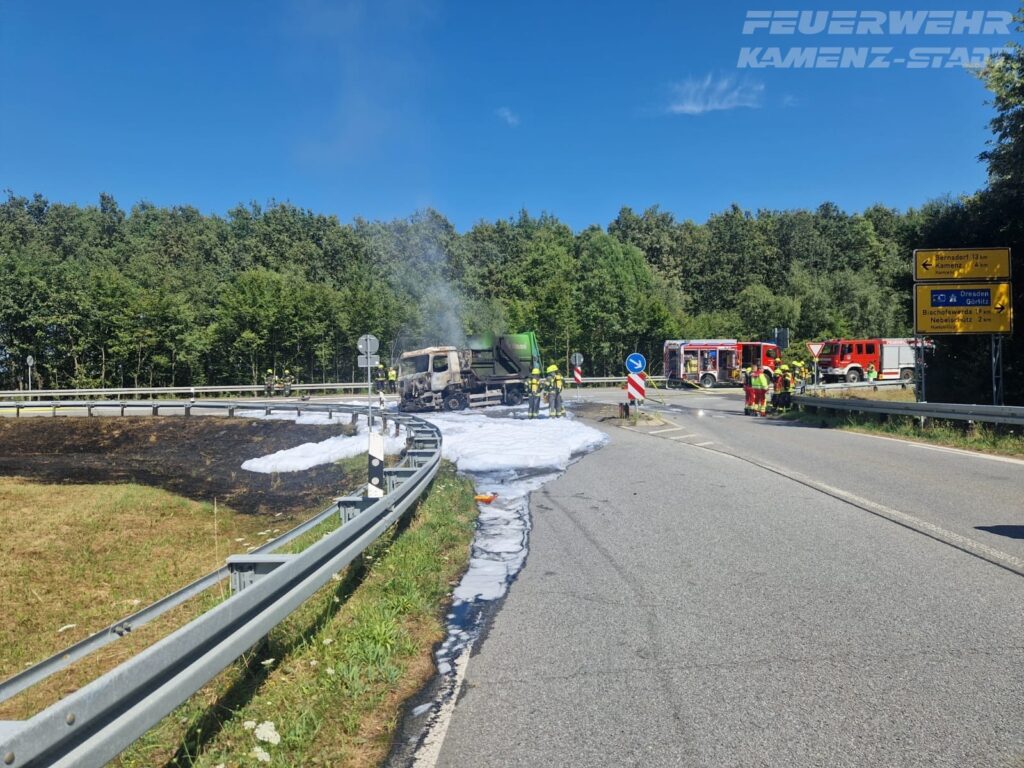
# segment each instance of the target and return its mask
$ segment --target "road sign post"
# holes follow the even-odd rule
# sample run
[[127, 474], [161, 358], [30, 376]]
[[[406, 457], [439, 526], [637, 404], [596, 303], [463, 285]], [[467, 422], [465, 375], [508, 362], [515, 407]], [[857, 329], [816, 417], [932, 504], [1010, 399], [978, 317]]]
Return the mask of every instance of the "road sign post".
[[582, 365], [584, 361], [584, 358], [582, 354], [578, 352], [573, 352], [570, 358], [570, 362], [573, 367], [573, 376], [576, 387], [576, 401], [579, 402], [580, 398], [580, 386], [582, 383]]
[[645, 394], [645, 383], [642, 374], [646, 367], [647, 362], [645, 357], [641, 353], [635, 352], [626, 357], [625, 366], [627, 370], [627, 381], [626, 385], [628, 401], [631, 403], [635, 401], [638, 407], [642, 404]]
[[360, 354], [357, 361], [360, 367], [365, 367], [367, 375], [367, 390], [368, 405], [367, 416], [368, 432], [372, 432], [373, 424], [373, 397], [371, 375], [372, 368], [379, 364], [379, 358], [376, 354], [379, 348], [379, 340], [371, 334], [365, 334], [358, 339], [357, 348]]
[[644, 376], [640, 373], [631, 373], [627, 375], [627, 396], [630, 401], [638, 401], [641, 405], [645, 398], [645, 381]]
[[32, 370], [35, 362], [34, 358], [31, 354], [26, 357], [26, 363], [28, 371], [28, 376], [27, 380], [28, 384], [28, 391], [31, 392], [33, 387], [32, 376]]
[[1013, 322], [1011, 271], [1011, 254], [1009, 248], [963, 248], [959, 249], [918, 249], [914, 251], [915, 286], [914, 291], [915, 332], [918, 338], [918, 400], [925, 401], [924, 375], [925, 371], [923, 334], [940, 335], [991, 334], [991, 353], [993, 405], [1002, 405], [1002, 336], [1012, 334]]

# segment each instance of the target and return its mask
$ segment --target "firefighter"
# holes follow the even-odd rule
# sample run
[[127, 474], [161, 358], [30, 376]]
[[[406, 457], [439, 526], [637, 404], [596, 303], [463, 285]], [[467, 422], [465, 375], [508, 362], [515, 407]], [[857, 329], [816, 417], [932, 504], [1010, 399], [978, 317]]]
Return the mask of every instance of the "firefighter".
[[758, 364], [754, 369], [753, 375], [751, 378], [751, 386], [753, 393], [753, 411], [755, 416], [766, 417], [766, 396], [769, 386], [769, 377], [762, 366]]
[[265, 376], [265, 396], [269, 397], [273, 396], [276, 382], [276, 377], [274, 374], [273, 369], [268, 369]]
[[528, 405], [529, 405], [528, 416], [531, 419], [536, 418], [539, 414], [541, 396], [543, 385], [540, 376], [540, 372], [539, 368], [533, 368], [527, 383]]
[[772, 392], [771, 404], [773, 412], [780, 411], [783, 407], [783, 400], [784, 380], [782, 366], [778, 366], [775, 370], [769, 373], [769, 378], [770, 388]]
[[742, 383], [744, 394], [744, 415], [753, 415], [756, 413], [753, 408], [754, 400], [754, 393], [751, 385], [752, 375], [752, 370], [750, 366], [743, 368], [742, 377]]
[[392, 365], [387, 372], [387, 391], [393, 395], [397, 390], [397, 371]]
[[872, 383], [876, 381], [878, 377], [878, 373], [876, 368], [873, 362], [868, 364], [866, 372], [866, 377], [868, 381]]
[[553, 364], [548, 366], [547, 371], [549, 398], [549, 415], [552, 417], [561, 417], [565, 415], [565, 410], [563, 405], [562, 394], [564, 386], [564, 378], [560, 373], [557, 365]]
[[782, 364], [777, 372], [776, 383], [776, 390], [778, 397], [777, 409], [781, 412], [788, 411], [790, 404], [791, 380], [788, 364]]
[[293, 376], [290, 373], [289, 369], [284, 369], [284, 375], [281, 377], [280, 382], [283, 388], [283, 392], [284, 396], [291, 396], [292, 386], [295, 380]]
[[377, 393], [383, 393], [385, 388], [386, 373], [383, 364], [379, 362], [374, 374], [374, 391]]

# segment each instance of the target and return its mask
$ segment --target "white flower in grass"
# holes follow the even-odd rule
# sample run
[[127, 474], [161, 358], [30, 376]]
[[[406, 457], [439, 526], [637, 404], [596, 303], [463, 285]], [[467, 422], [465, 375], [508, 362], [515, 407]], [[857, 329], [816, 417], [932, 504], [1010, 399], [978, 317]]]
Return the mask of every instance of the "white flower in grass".
[[248, 720], [243, 722], [243, 728], [247, 730], [254, 730], [257, 724], [254, 720]]
[[329, 645], [333, 643], [335, 641], [331, 638], [326, 638], [322, 641], [324, 645]]
[[275, 660], [274, 658], [270, 658], [261, 662], [261, 665], [265, 667], [269, 667], [274, 664]]
[[254, 732], [255, 737], [259, 740], [274, 745], [280, 744], [281, 736], [276, 730], [274, 723], [270, 721], [264, 721], [257, 726]]
[[261, 747], [257, 746], [252, 751], [250, 755], [255, 758], [258, 762], [265, 763], [270, 763], [271, 758], [268, 752]]
[[314, 659], [309, 661], [309, 665], [312, 667], [316, 667], [318, 665], [318, 661]]
[[334, 668], [332, 667], [327, 667], [325, 671], [330, 676], [334, 676], [336, 672]]

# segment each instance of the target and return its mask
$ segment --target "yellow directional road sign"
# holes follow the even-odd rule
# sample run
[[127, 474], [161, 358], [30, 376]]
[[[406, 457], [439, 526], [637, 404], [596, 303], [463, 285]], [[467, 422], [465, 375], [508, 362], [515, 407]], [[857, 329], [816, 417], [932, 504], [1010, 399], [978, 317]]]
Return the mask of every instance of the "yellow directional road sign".
[[915, 332], [919, 334], [1008, 334], [1012, 332], [1011, 284], [1007, 282], [988, 283], [925, 283], [915, 285]]
[[916, 281], [933, 280], [991, 280], [1010, 279], [1010, 248], [969, 248], [967, 249], [919, 249], [914, 251], [915, 277]]

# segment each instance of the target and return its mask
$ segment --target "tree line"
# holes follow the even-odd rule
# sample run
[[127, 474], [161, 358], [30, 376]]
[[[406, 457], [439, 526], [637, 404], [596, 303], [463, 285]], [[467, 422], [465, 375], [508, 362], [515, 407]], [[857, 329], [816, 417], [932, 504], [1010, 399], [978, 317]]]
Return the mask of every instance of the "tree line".
[[[657, 362], [664, 339], [713, 337], [766, 338], [776, 326], [788, 327], [795, 341], [833, 337], [902, 336], [912, 333], [912, 249], [930, 247], [1012, 246], [1018, 275], [1024, 243], [1024, 58], [1018, 45], [982, 72], [995, 108], [992, 139], [981, 157], [990, 170], [988, 187], [970, 196], [934, 200], [906, 212], [880, 205], [849, 213], [827, 201], [814, 210], [746, 210], [736, 204], [701, 223], [680, 220], [656, 206], [638, 213], [625, 206], [608, 226], [575, 231], [551, 214], [480, 222], [462, 234], [438, 211], [425, 210], [403, 220], [341, 222], [336, 217], [282, 203], [240, 205], [223, 216], [203, 214], [191, 206], [158, 207], [142, 201], [126, 212], [111, 195], [101, 194], [96, 205], [79, 206], [8, 193], [0, 209], [0, 381], [5, 389], [26, 385], [26, 356], [35, 357], [36, 387], [195, 385], [260, 381], [265, 370], [288, 368], [303, 381], [350, 380], [355, 374], [356, 338], [370, 332], [382, 339], [384, 358], [430, 343], [458, 343], [465, 334], [536, 329], [546, 359], [560, 362], [579, 349], [592, 375], [620, 373], [625, 355], [638, 350]], [[988, 391], [988, 339], [942, 338], [932, 360], [931, 399], [984, 399]], [[1019, 403], [1024, 396], [1021, 344], [1012, 339], [1006, 349], [1007, 399]]]

